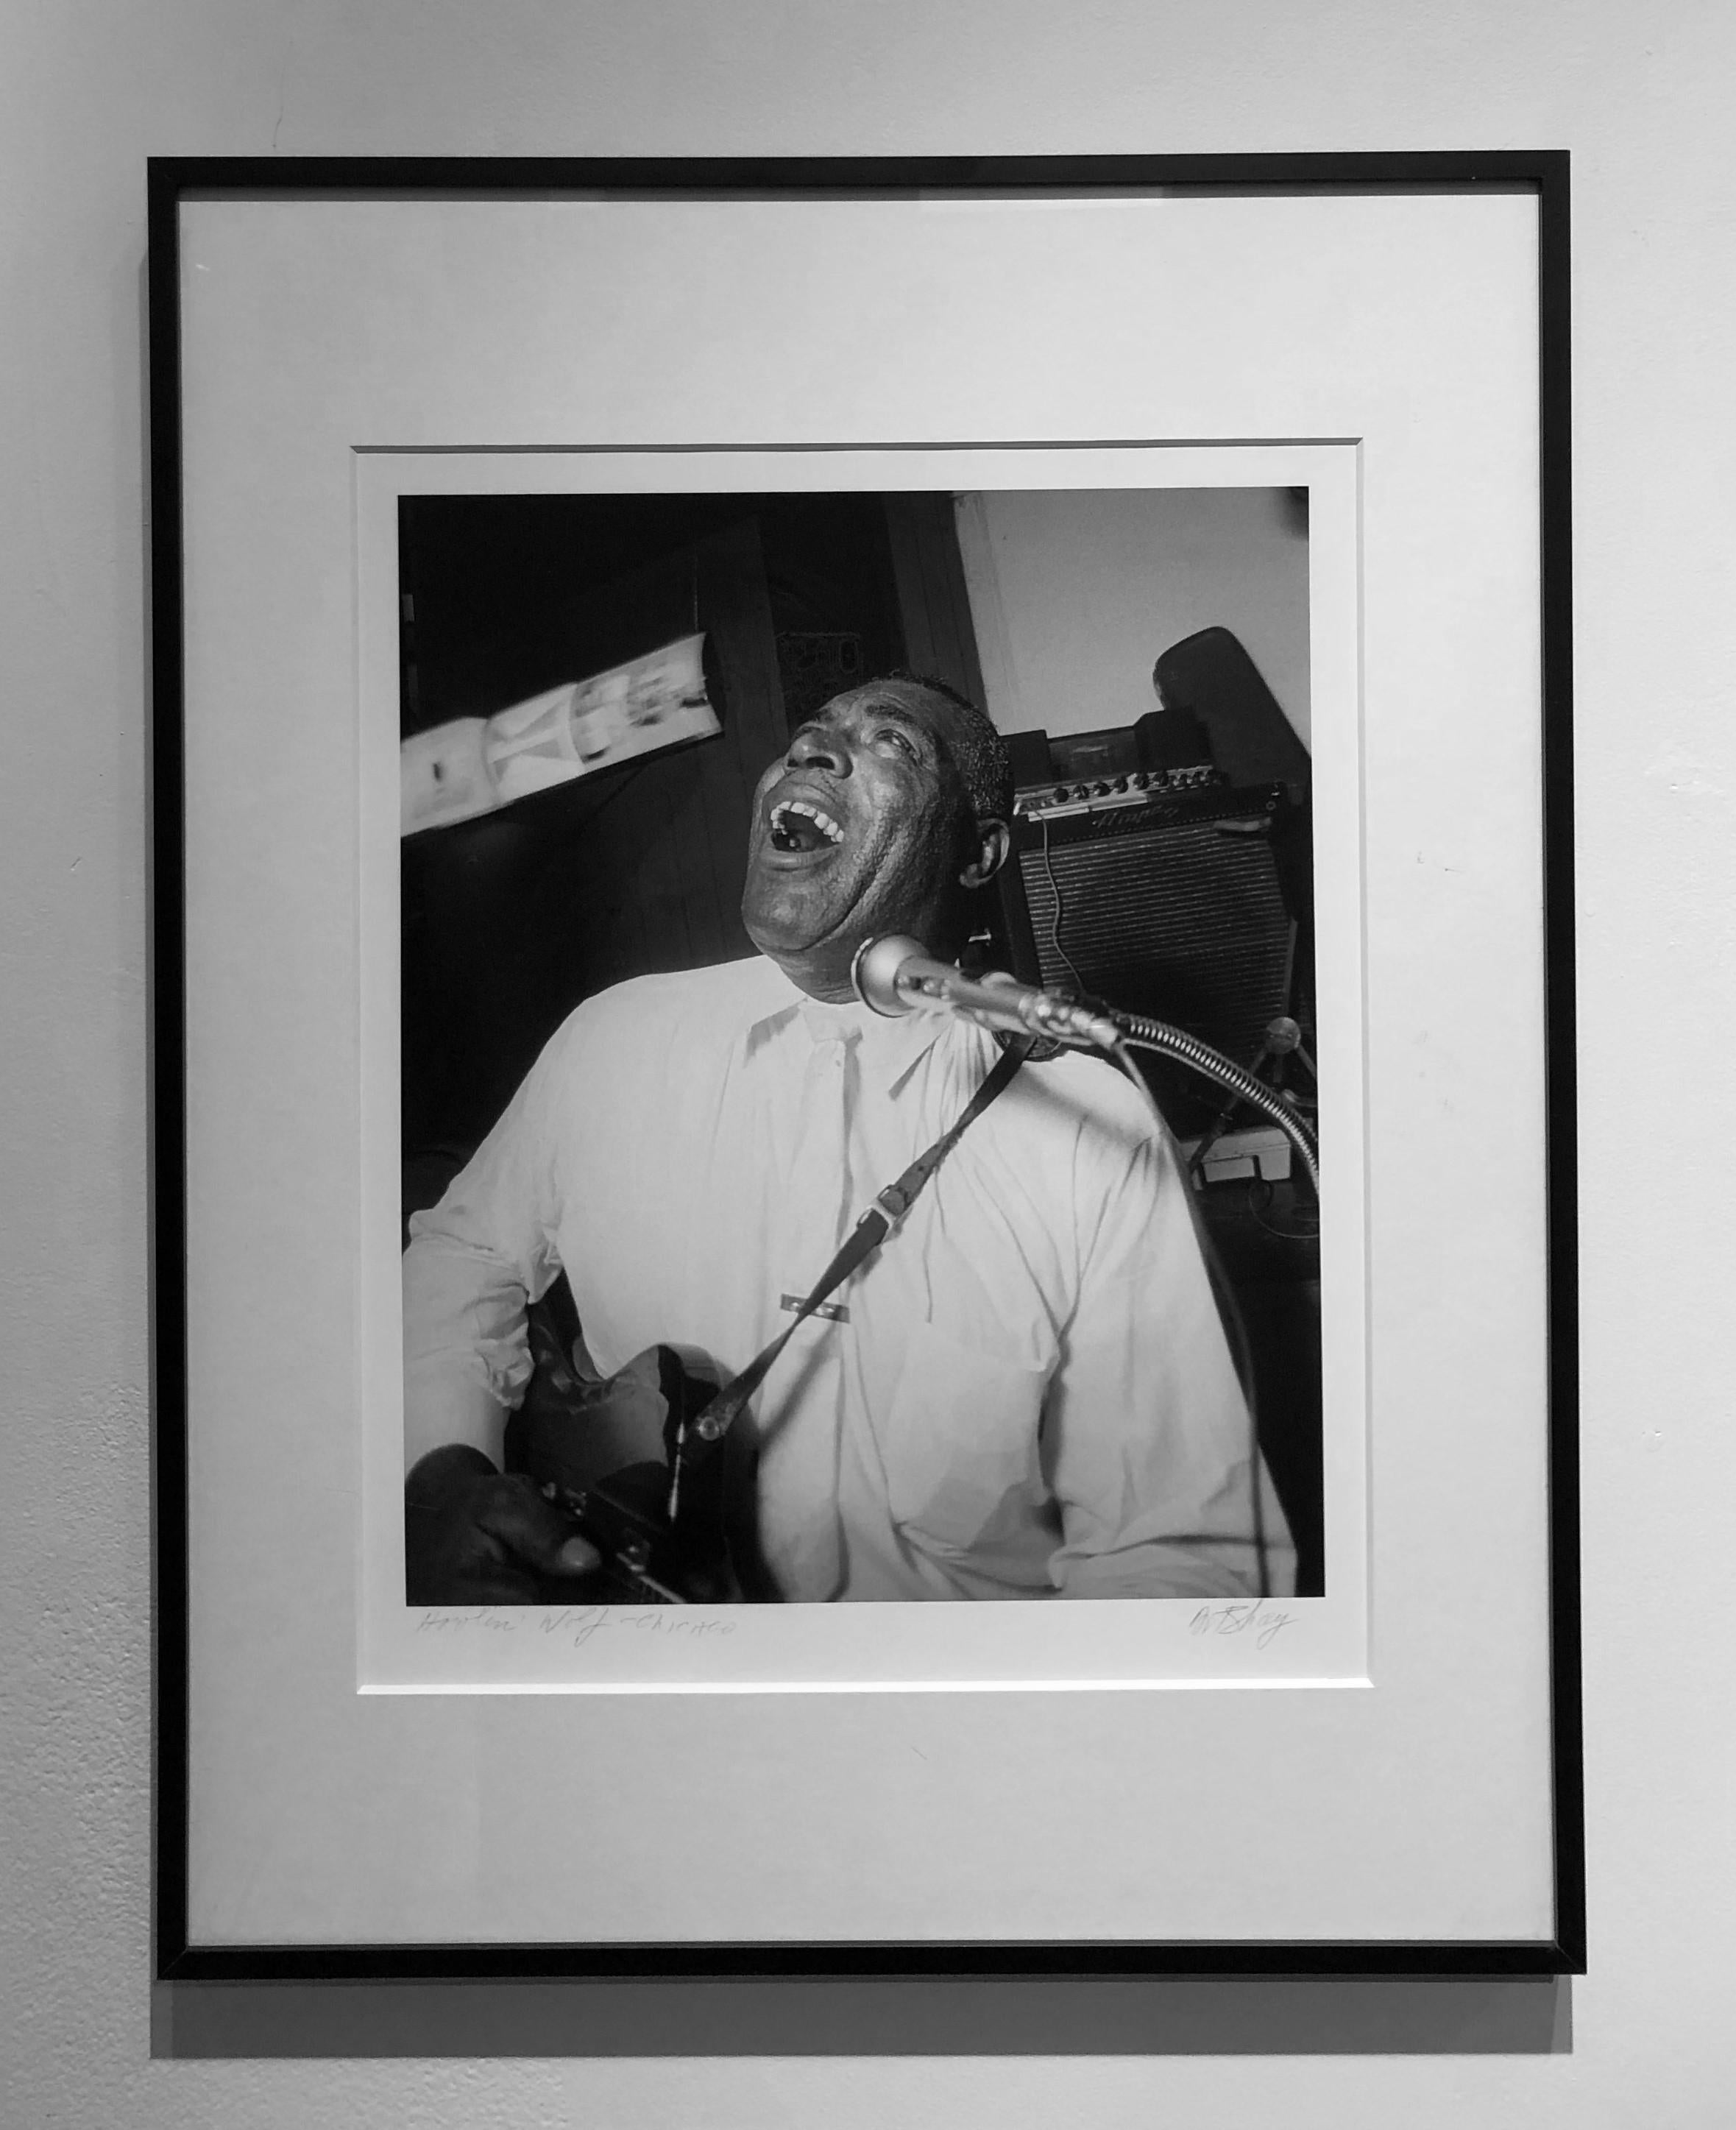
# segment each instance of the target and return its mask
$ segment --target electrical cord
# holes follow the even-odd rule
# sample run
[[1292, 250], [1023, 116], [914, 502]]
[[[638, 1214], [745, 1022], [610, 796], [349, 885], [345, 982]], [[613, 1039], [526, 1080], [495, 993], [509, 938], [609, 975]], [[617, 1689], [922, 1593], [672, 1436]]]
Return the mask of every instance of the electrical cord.
[[1168, 1134], [1168, 1125], [1149, 1086], [1132, 1056], [1124, 1039], [1108, 1049], [1108, 1055], [1126, 1076], [1140, 1096], [1155, 1133], [1161, 1139]]
[[[1232, 1350], [1232, 1360], [1242, 1392], [1248, 1423], [1248, 1460], [1251, 1535], [1256, 1562], [1258, 1598], [1262, 1602], [1271, 1595], [1270, 1553], [1261, 1481], [1264, 1466], [1259, 1433], [1257, 1389], [1251, 1341], [1233, 1289], [1188, 1192], [1190, 1208], [1215, 1300]], [[1137, 1090], [1160, 1144], [1169, 1138], [1168, 1125], [1125, 1040], [1105, 1048], [1107, 1054]]]
[[1053, 900], [1053, 915], [1050, 927], [1050, 944], [1054, 953], [1064, 965], [1081, 992], [1086, 988], [1079, 972], [1061, 943], [1060, 933], [1062, 913], [1062, 904], [1060, 886], [1053, 870], [1050, 852], [1050, 823], [1046, 812], [1042, 818], [1042, 839], [1041, 853], [1045, 874]]
[[1295, 1225], [1282, 1225], [1265, 1216], [1276, 1200], [1273, 1185], [1257, 1177], [1246, 1182], [1245, 1208], [1251, 1220], [1266, 1234], [1288, 1243], [1316, 1243], [1320, 1236], [1318, 1214], [1310, 1216], [1300, 1208], [1292, 1217]]

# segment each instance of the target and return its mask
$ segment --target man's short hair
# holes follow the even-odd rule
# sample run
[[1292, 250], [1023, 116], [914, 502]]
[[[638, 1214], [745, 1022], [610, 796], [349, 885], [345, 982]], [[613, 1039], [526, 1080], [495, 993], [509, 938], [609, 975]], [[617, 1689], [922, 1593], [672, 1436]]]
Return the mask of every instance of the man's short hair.
[[960, 774], [979, 822], [992, 819], [1011, 824], [1014, 790], [1010, 756], [1004, 739], [984, 711], [950, 685], [933, 676], [899, 673], [887, 677], [942, 699], [951, 711], [947, 721], [948, 751]]

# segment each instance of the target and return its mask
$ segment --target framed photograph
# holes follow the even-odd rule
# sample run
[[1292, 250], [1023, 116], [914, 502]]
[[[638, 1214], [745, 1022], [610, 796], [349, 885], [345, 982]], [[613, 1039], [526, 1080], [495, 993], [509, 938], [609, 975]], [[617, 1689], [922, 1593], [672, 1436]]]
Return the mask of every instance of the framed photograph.
[[1566, 158], [1533, 155], [951, 161], [153, 163], [150, 174], [160, 1973], [169, 1979], [1173, 1970], [1571, 1972], [1583, 1964], [1576, 1589]]

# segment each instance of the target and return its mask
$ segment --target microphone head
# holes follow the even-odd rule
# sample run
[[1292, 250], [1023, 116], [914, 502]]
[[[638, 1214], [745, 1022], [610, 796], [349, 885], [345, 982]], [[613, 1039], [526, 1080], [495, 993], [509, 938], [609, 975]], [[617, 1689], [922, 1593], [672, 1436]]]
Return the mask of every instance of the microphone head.
[[872, 1010], [886, 1016], [901, 1016], [913, 1009], [898, 991], [896, 978], [900, 969], [913, 958], [923, 958], [926, 951], [920, 942], [908, 935], [890, 934], [862, 943], [851, 962], [851, 981], [860, 999]]

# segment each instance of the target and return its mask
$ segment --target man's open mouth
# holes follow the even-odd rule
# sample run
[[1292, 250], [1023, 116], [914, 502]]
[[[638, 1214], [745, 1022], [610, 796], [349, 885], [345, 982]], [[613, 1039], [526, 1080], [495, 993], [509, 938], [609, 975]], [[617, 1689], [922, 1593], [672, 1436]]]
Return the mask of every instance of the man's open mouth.
[[782, 801], [772, 808], [769, 819], [770, 838], [773, 849], [784, 853], [812, 852], [842, 845], [843, 829], [830, 814], [812, 802], [799, 800]]

